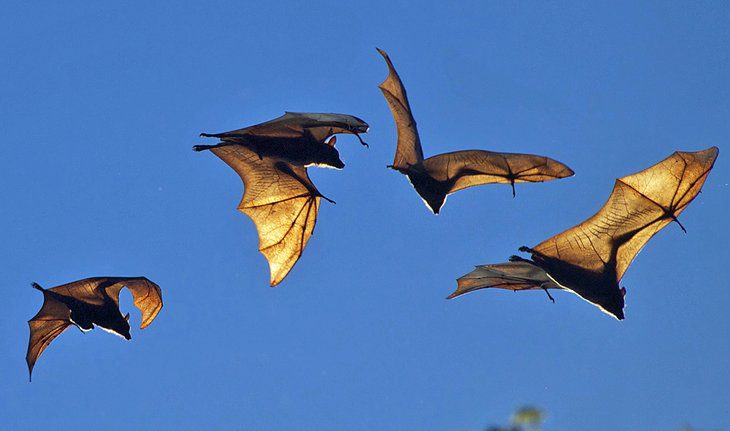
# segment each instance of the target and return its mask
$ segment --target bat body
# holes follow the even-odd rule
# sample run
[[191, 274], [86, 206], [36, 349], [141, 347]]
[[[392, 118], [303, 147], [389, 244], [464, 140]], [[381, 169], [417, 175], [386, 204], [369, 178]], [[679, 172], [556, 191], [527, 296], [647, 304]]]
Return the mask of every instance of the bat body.
[[153, 321], [162, 307], [161, 288], [144, 277], [96, 277], [81, 280], [48, 289], [43, 288], [34, 282], [32, 286], [44, 294], [44, 302], [42, 308], [29, 322], [30, 336], [26, 359], [30, 375], [39, 356], [52, 340], [73, 324], [83, 331], [88, 331], [97, 326], [116, 334], [128, 340], [131, 339], [129, 320], [129, 315], [122, 315], [119, 308], [119, 292], [125, 286], [131, 291], [134, 298], [134, 304], [142, 313], [141, 330]]
[[297, 261], [313, 232], [321, 198], [334, 202], [321, 194], [308, 177], [306, 167], [314, 165], [339, 169], [345, 167], [334, 146], [336, 142], [335, 134], [354, 134], [366, 146], [358, 134], [367, 132], [369, 126], [358, 117], [342, 114], [300, 113], [287, 112], [282, 117], [263, 123], [245, 128], [217, 134], [202, 134], [201, 136], [220, 138], [221, 142], [214, 146], [198, 145], [192, 148], [197, 151], [210, 150], [239, 174], [244, 184], [245, 192], [238, 209], [250, 217], [256, 225], [259, 237], [259, 249], [269, 262], [271, 276], [270, 283], [273, 287], [281, 282]]
[[533, 248], [521, 247], [520, 251], [531, 253], [532, 261], [514, 256], [509, 263], [478, 266], [476, 270], [458, 279], [458, 287], [449, 299], [477, 289], [494, 287], [515, 290], [540, 289], [564, 289], [574, 293], [620, 320], [624, 318], [624, 306], [625, 288], [619, 286], [620, 281], [631, 262], [649, 239], [670, 222], [675, 221], [684, 229], [676, 218], [699, 193], [719, 153], [715, 146], [703, 151], [693, 152], [676, 152], [657, 164], [641, 172], [618, 179], [606, 204], [592, 217], [580, 224], [544, 241]]
[[477, 185], [498, 183], [511, 185], [514, 197], [514, 184], [522, 182], [539, 182], [572, 176], [574, 172], [564, 164], [546, 157], [526, 154], [492, 152], [483, 150], [471, 150], [452, 152], [424, 158], [416, 123], [410, 107], [405, 89], [391, 61], [385, 52], [378, 49], [388, 65], [389, 73], [386, 79], [379, 87], [389, 105], [395, 119], [398, 136], [398, 140], [394, 162], [389, 167], [407, 176], [417, 192], [433, 212], [438, 214], [448, 195], [459, 190]]

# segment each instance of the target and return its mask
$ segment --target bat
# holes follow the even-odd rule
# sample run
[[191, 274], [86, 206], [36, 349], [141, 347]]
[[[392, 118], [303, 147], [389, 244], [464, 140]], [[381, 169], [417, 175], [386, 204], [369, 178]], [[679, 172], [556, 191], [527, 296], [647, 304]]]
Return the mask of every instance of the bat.
[[572, 292], [619, 320], [623, 320], [626, 289], [618, 286], [630, 263], [651, 237], [673, 220], [686, 232], [677, 217], [699, 193], [719, 153], [717, 146], [696, 152], [676, 152], [657, 164], [637, 173], [616, 180], [613, 190], [604, 206], [591, 218], [531, 248], [522, 246], [519, 251], [531, 253], [531, 260], [512, 255], [508, 263], [477, 266], [475, 270], [457, 280], [458, 288], [447, 298], [451, 298], [479, 289], [492, 287], [512, 290], [559, 289]]
[[477, 150], [457, 151], [424, 158], [416, 123], [410, 107], [405, 89], [388, 55], [382, 49], [376, 49], [386, 61], [389, 71], [387, 78], [379, 86], [391, 110], [395, 120], [398, 138], [394, 163], [388, 167], [406, 175], [417, 192], [432, 212], [438, 214], [448, 195], [466, 188], [484, 184], [510, 184], [515, 197], [515, 183], [528, 182], [540, 182], [573, 176], [574, 172], [564, 164], [547, 157], [527, 154], [505, 153]]
[[259, 238], [259, 250], [267, 259], [270, 269], [270, 286], [275, 286], [283, 280], [300, 257], [313, 232], [321, 198], [333, 203], [335, 202], [320, 193], [308, 177], [307, 167], [312, 165], [340, 169], [344, 166], [335, 147], [336, 139], [335, 134], [354, 134], [364, 146], [368, 146], [358, 135], [367, 132], [369, 125], [357, 117], [341, 114], [305, 113], [286, 112], [283, 116], [267, 122], [241, 129], [217, 134], [201, 134], [201, 136], [218, 138], [222, 141], [215, 146], [197, 145], [192, 148], [196, 151], [210, 150], [238, 173], [244, 184], [244, 195], [237, 209], [250, 217], [256, 226]]
[[96, 326], [130, 340], [129, 314], [122, 315], [119, 308], [119, 294], [122, 287], [127, 287], [133, 295], [135, 305], [142, 313], [141, 329], [146, 328], [155, 318], [163, 306], [160, 286], [143, 277], [93, 277], [46, 289], [34, 282], [31, 286], [43, 293], [44, 301], [40, 311], [29, 321], [30, 335], [26, 358], [30, 377], [37, 359], [54, 338], [73, 325], [77, 327], [83, 332], [90, 331]]

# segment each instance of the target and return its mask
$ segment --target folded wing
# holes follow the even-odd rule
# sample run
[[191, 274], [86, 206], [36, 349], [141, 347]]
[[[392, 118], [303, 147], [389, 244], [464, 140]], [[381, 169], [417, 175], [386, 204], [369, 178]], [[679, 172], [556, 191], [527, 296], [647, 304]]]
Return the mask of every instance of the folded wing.
[[481, 265], [477, 266], [473, 271], [459, 278], [457, 288], [447, 299], [451, 299], [460, 295], [476, 290], [486, 288], [499, 288], [513, 291], [539, 289], [563, 289], [550, 279], [543, 269], [529, 262], [523, 261], [514, 261], [505, 263]]
[[334, 134], [355, 134], [367, 132], [368, 126], [364, 121], [352, 115], [327, 113], [306, 113], [286, 112], [284, 115], [269, 121], [248, 127], [218, 134], [206, 135], [208, 136], [217, 137], [223, 140], [227, 140], [252, 136], [275, 138], [295, 138], [310, 137], [321, 143]]

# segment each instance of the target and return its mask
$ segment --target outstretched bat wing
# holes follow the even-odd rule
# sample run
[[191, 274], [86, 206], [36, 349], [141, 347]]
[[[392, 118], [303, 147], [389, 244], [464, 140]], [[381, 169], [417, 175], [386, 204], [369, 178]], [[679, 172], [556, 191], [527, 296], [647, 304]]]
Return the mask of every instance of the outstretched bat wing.
[[119, 293], [123, 287], [127, 287], [133, 295], [134, 305], [139, 309], [142, 314], [142, 320], [140, 325], [140, 329], [146, 328], [155, 318], [163, 307], [162, 299], [161, 288], [155, 283], [144, 277], [114, 278], [104, 278], [100, 285], [109, 285], [106, 289], [107, 293], [118, 306]]
[[281, 282], [298, 260], [314, 229], [321, 195], [308, 177], [306, 168], [289, 164], [278, 159], [262, 158], [242, 145], [214, 147], [211, 150], [239, 174], [243, 180], [245, 189], [243, 198], [239, 205], [238, 209], [250, 217], [256, 225], [259, 237], [259, 250], [268, 260], [271, 274], [270, 283], [272, 287]]
[[252, 136], [275, 138], [301, 138], [306, 137], [311, 138], [321, 143], [334, 134], [353, 134], [366, 133], [368, 129], [368, 124], [356, 117], [344, 114], [324, 113], [305, 113], [287, 112], [283, 115], [272, 120], [252, 126], [218, 134], [205, 135], [227, 140]]
[[26, 356], [26, 360], [31, 376], [34, 365], [41, 354], [51, 342], [54, 339], [72, 325], [70, 318], [71, 311], [64, 303], [56, 299], [51, 295], [44, 291], [44, 302], [40, 311], [28, 322], [30, 330], [30, 335], [28, 348]]
[[618, 284], [632, 260], [650, 238], [679, 215], [698, 194], [718, 155], [718, 149], [713, 147], [706, 150], [697, 152], [676, 152], [661, 162], [641, 172], [618, 179], [606, 204], [590, 219], [551, 238], [530, 249], [536, 262], [561, 285], [570, 289], [618, 317], [622, 318], [623, 299]]
[[398, 169], [407, 169], [409, 166], [417, 164], [423, 161], [423, 154], [415, 120], [412, 114], [405, 90], [400, 78], [387, 54], [383, 50], [377, 49], [380, 54], [384, 57], [389, 69], [389, 73], [386, 79], [379, 86], [392, 112], [396, 125], [398, 137], [396, 152], [393, 164], [393, 168]]
[[450, 185], [446, 192], [448, 194], [473, 186], [496, 183], [501, 184], [512, 184], [514, 193], [514, 184], [521, 182], [539, 182], [563, 178], [574, 175], [573, 171], [567, 166], [562, 163], [550, 158], [536, 155], [492, 152], [481, 150], [468, 150], [442, 154], [428, 158], [423, 163], [426, 172], [437, 181], [446, 183]]
[[447, 299], [451, 299], [460, 295], [483, 288], [498, 288], [516, 291], [521, 290], [544, 289], [563, 289], [552, 281], [542, 268], [524, 260], [519, 260], [506, 263], [479, 265], [471, 272], [459, 278], [457, 288]]

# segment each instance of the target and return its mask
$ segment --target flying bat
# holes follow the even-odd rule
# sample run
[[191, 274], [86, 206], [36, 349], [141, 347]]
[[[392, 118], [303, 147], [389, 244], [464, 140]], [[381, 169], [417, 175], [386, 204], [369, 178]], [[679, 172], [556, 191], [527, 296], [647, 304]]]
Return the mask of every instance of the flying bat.
[[433, 213], [438, 214], [448, 195], [457, 191], [477, 185], [498, 183], [511, 185], [513, 196], [515, 195], [515, 183], [526, 182], [540, 182], [573, 176], [574, 172], [567, 166], [548, 157], [526, 154], [504, 153], [481, 150], [471, 150], [446, 153], [424, 159], [423, 153], [417, 128], [408, 100], [405, 89], [390, 59], [384, 51], [377, 49], [384, 58], [389, 69], [389, 74], [379, 87], [389, 105], [395, 120], [398, 138], [394, 164], [387, 166], [406, 175], [415, 189]]
[[192, 148], [196, 151], [210, 150], [240, 175], [244, 184], [244, 194], [238, 209], [251, 218], [257, 228], [259, 239], [259, 250], [267, 259], [270, 269], [270, 286], [275, 286], [285, 278], [299, 258], [313, 232], [321, 198], [334, 202], [320, 193], [308, 177], [307, 167], [312, 165], [340, 169], [344, 166], [335, 147], [336, 139], [335, 134], [355, 134], [363, 145], [368, 145], [360, 138], [359, 133], [366, 133], [369, 127], [363, 120], [350, 115], [317, 113], [297, 113], [287, 112], [283, 116], [267, 122], [241, 129], [217, 134], [201, 134], [201, 136], [218, 138], [222, 141], [215, 146], [197, 145]]
[[31, 286], [43, 293], [44, 300], [41, 310], [28, 322], [30, 329], [30, 337], [26, 359], [30, 376], [38, 358], [52, 340], [73, 324], [84, 332], [91, 330], [96, 326], [130, 340], [129, 314], [122, 315], [119, 308], [119, 294], [122, 287], [127, 287], [132, 293], [135, 305], [142, 313], [141, 329], [146, 328], [156, 317], [163, 306], [160, 287], [144, 277], [93, 277], [46, 289], [34, 282]]
[[512, 255], [508, 263], [481, 265], [470, 273], [458, 279], [458, 288], [447, 298], [452, 298], [481, 288], [498, 288], [514, 290], [547, 289], [559, 289], [571, 291], [619, 320], [624, 320], [624, 299], [627, 289], [618, 285], [631, 262], [649, 239], [673, 220], [686, 232], [677, 217], [699, 193], [719, 153], [717, 146], [696, 152], [676, 152], [657, 164], [637, 173], [616, 180], [613, 190], [604, 206], [591, 218], [531, 248], [522, 246], [519, 251], [531, 253], [531, 260]]

